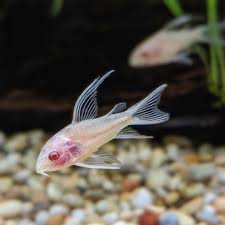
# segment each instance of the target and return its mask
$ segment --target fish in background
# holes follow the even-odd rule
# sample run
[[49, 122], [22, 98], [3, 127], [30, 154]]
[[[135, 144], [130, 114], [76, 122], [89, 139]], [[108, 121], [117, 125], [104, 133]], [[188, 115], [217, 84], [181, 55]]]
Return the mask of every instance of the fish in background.
[[169, 114], [161, 111], [157, 107], [160, 101], [160, 97], [167, 85], [166, 84], [162, 85], [156, 89], [141, 101], [126, 110], [126, 103], [123, 102], [115, 105], [113, 109], [105, 115], [97, 118], [97, 111], [98, 107], [97, 102], [97, 87], [114, 71], [110, 71], [103, 76], [96, 79], [86, 88], [75, 103], [72, 122], [53, 136], [47, 142], [42, 148], [37, 160], [36, 167], [36, 172], [45, 175], [50, 171], [54, 171], [74, 165], [80, 167], [102, 169], [119, 169], [122, 165], [115, 156], [103, 150], [98, 150], [101, 146], [113, 139], [136, 138], [151, 138], [151, 136], [142, 135], [128, 125], [146, 125], [162, 123], [169, 119]]
[[[210, 37], [210, 32], [211, 27], [206, 25], [199, 25], [191, 28], [186, 26], [188, 23], [196, 19], [201, 19], [198, 17], [193, 17], [188, 15], [184, 15], [173, 20], [165, 26], [160, 30], [144, 40], [139, 44], [134, 49], [131, 53], [128, 60], [129, 65], [133, 67], [142, 67], [155, 66], [173, 63], [180, 63], [190, 65], [192, 64], [192, 60], [189, 55], [191, 53], [191, 48], [194, 44], [203, 43], [211, 43], [221, 45], [225, 45], [225, 41], [218, 37]], [[221, 29], [225, 29], [225, 24], [224, 22], [220, 24], [215, 24]]]

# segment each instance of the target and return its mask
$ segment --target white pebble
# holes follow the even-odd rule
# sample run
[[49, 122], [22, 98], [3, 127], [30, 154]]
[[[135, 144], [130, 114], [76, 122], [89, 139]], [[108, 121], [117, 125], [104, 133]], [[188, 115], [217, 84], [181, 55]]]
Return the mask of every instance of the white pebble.
[[48, 220], [49, 216], [49, 213], [46, 211], [40, 211], [36, 214], [35, 219], [35, 221], [36, 225], [47, 225]]
[[150, 205], [152, 204], [153, 200], [153, 196], [152, 194], [148, 189], [144, 188], [140, 188], [136, 190], [133, 194], [131, 202], [133, 207], [137, 209], [139, 208], [141, 209], [145, 208]]
[[110, 225], [116, 222], [118, 219], [119, 218], [118, 213], [114, 212], [112, 212], [105, 214], [102, 218], [102, 219], [106, 224]]
[[61, 214], [62, 215], [66, 215], [68, 212], [69, 211], [67, 207], [61, 204], [55, 204], [53, 205], [52, 205], [49, 211], [50, 214], [53, 215], [57, 215]]

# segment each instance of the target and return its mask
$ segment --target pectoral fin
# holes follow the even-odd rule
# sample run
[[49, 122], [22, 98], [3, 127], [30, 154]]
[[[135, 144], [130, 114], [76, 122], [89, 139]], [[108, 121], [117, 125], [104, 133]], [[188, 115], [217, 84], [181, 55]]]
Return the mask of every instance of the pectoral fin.
[[97, 152], [88, 158], [84, 161], [79, 163], [74, 164], [77, 166], [86, 168], [101, 169], [120, 169], [121, 165], [120, 161], [118, 160], [112, 155], [111, 154], [104, 151], [99, 151]]
[[130, 127], [125, 127], [127, 128], [122, 129], [115, 138], [118, 139], [138, 139], [153, 138], [152, 136], [141, 135], [139, 132]]
[[193, 63], [193, 61], [188, 54], [189, 53], [182, 53], [184, 52], [177, 54], [171, 61], [171, 62], [180, 63], [187, 65], [192, 65]]

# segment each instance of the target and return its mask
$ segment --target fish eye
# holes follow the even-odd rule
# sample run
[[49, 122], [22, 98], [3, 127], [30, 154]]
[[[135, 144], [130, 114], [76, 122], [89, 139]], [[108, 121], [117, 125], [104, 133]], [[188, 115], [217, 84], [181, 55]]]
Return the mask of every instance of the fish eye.
[[147, 51], [143, 51], [142, 53], [141, 51], [141, 56], [145, 58], [149, 56], [149, 53]]
[[58, 160], [60, 155], [59, 154], [57, 151], [54, 151], [50, 153], [48, 157], [49, 157], [49, 160], [54, 161]]

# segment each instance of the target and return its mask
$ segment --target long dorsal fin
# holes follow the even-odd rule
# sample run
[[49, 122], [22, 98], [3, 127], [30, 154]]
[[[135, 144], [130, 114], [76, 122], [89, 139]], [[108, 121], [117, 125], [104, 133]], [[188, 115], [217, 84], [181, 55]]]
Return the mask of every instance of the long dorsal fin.
[[98, 107], [97, 102], [97, 89], [102, 82], [114, 71], [112, 70], [107, 73], [102, 77], [101, 78], [99, 77], [94, 80], [82, 93], [79, 97], [75, 104], [74, 108], [73, 115], [72, 123], [79, 122], [83, 120], [92, 119], [96, 117], [97, 115], [97, 111]]

